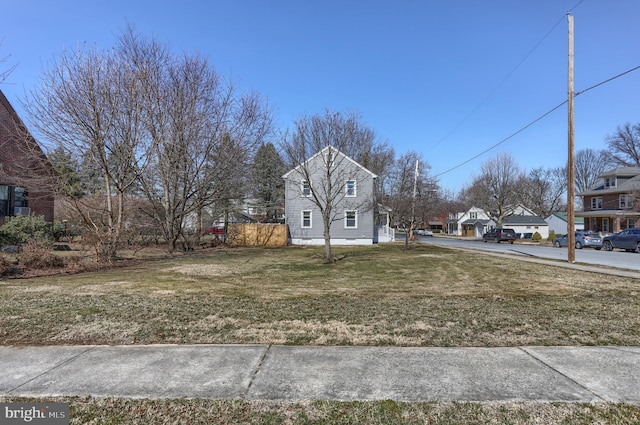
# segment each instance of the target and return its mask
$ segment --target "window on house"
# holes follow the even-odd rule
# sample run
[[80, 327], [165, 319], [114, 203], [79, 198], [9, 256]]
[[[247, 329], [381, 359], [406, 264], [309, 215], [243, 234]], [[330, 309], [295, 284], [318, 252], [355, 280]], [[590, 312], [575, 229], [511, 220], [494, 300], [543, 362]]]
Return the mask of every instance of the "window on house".
[[602, 221], [602, 231], [605, 232], [609, 232], [609, 219], [607, 218], [603, 218]]
[[629, 209], [633, 207], [633, 204], [632, 199], [630, 195], [620, 195], [619, 198], [619, 208], [622, 209]]
[[301, 212], [302, 218], [302, 224], [301, 228], [312, 228], [312, 212], [308, 210], [306, 210]]
[[636, 219], [630, 218], [628, 220], [627, 218], [626, 228], [631, 228], [635, 227]]
[[357, 212], [355, 211], [345, 211], [345, 228], [357, 228]]
[[605, 178], [605, 188], [614, 187], [616, 186], [616, 178], [614, 177], [610, 177], [612, 178]]
[[302, 196], [307, 197], [311, 196], [311, 185], [309, 181], [302, 181], [301, 188]]
[[470, 212], [470, 219], [477, 219], [477, 212]]
[[9, 216], [9, 186], [4, 185], [0, 185], [0, 217]]
[[602, 197], [595, 197], [591, 198], [591, 209], [593, 210], [602, 209]]
[[0, 185], [0, 217], [20, 215], [29, 215], [29, 213], [26, 189], [19, 187], [4, 185]]
[[348, 197], [355, 197], [356, 195], [356, 181], [354, 180], [348, 180], [346, 183], [345, 190], [347, 198]]

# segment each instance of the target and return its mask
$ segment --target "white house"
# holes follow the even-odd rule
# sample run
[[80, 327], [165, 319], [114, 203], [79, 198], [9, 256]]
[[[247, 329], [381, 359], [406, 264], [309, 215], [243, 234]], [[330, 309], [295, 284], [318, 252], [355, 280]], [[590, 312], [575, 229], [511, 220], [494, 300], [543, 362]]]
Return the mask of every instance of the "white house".
[[512, 214], [502, 219], [502, 227], [511, 228], [522, 238], [529, 239], [534, 233], [538, 232], [544, 240], [549, 237], [549, 227], [547, 222], [543, 218], [538, 216], [527, 208], [521, 205], [518, 205], [513, 208]]
[[[545, 219], [549, 227], [549, 232], [553, 232], [556, 234], [562, 235], [567, 234], [568, 222], [567, 213], [563, 212], [559, 212], [552, 214]], [[574, 217], [574, 231], [584, 230], [584, 217]]]
[[472, 207], [468, 210], [463, 212], [450, 213], [447, 222], [447, 234], [459, 236], [480, 237], [485, 233], [487, 229], [495, 224], [480, 207]]

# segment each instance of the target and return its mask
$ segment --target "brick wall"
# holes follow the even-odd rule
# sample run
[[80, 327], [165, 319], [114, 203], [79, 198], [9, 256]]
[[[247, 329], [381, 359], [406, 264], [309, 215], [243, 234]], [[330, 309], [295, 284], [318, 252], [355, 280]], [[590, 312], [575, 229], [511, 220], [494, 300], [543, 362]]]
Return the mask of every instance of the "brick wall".
[[[2, 92], [0, 90], [0, 185], [18, 186], [27, 189], [27, 202], [32, 215], [42, 215], [48, 221], [54, 221], [54, 194], [51, 188], [54, 172], [52, 167], [37, 143], [28, 131]], [[4, 217], [0, 217], [0, 223], [4, 221]]]

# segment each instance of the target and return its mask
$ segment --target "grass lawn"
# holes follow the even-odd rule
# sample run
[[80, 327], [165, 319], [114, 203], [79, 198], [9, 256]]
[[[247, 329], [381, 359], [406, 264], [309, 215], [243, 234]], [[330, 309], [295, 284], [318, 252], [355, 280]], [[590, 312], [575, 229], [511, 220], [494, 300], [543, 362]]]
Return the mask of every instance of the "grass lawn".
[[[405, 252], [400, 244], [363, 247], [338, 247], [333, 250], [340, 259], [335, 265], [323, 265], [322, 248], [311, 247], [218, 249], [96, 272], [0, 281], [0, 345], [200, 343], [242, 343], [336, 345], [444, 346], [599, 345], [640, 345], [640, 280], [560, 268], [425, 245], [415, 245]], [[622, 404], [468, 403], [398, 403], [390, 401], [358, 403], [325, 402], [277, 403], [236, 400], [143, 400], [70, 398], [73, 423], [303, 423], [308, 424], [479, 423], [571, 423], [639, 423], [640, 406]]]
[[640, 345], [640, 280], [547, 266], [426, 245], [416, 245], [406, 252], [398, 244], [334, 249], [340, 260], [334, 265], [323, 264], [321, 248], [262, 248], [207, 251], [196, 255], [147, 262], [132, 266], [87, 273], [0, 281], [0, 345], [79, 344], [222, 343], [306, 344], [319, 345], [459, 346], [584, 345]]

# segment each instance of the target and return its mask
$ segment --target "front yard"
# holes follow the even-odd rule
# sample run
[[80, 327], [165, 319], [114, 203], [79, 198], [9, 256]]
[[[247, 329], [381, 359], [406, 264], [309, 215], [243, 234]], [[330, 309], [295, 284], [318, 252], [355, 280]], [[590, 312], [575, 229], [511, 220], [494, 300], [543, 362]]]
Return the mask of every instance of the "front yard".
[[[437, 346], [602, 345], [640, 345], [640, 281], [422, 245], [403, 251], [402, 244], [367, 247], [334, 249], [340, 261], [330, 266], [323, 264], [322, 248], [216, 249], [177, 258], [148, 261], [132, 266], [78, 274], [0, 281], [0, 345], [81, 344], [228, 343]], [[640, 422], [640, 406], [621, 403], [466, 403], [444, 402], [402, 403], [393, 401], [363, 402], [316, 401], [282, 402], [235, 400], [134, 400], [111, 398], [71, 397], [42, 400], [0, 396], [0, 401], [57, 401], [70, 403], [71, 424], [204, 424], [215, 423], [240, 424], [465, 424], [469, 423], [528, 424], [631, 424]]]
[[546, 266], [425, 245], [415, 245], [403, 252], [401, 244], [351, 248], [334, 248], [340, 261], [330, 266], [323, 264], [321, 248], [262, 248], [201, 251], [198, 255], [145, 262], [134, 266], [77, 274], [0, 281], [0, 344], [139, 344], [162, 343], [238, 343], [343, 345], [440, 346], [602, 345], [640, 345], [640, 281], [636, 280]]

